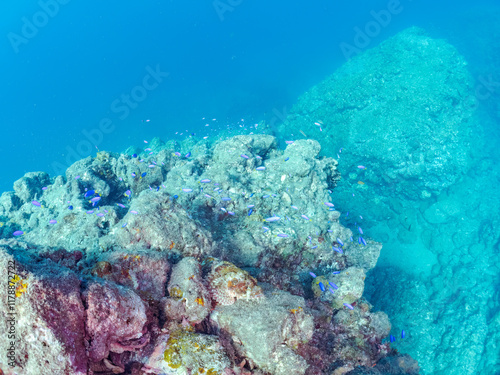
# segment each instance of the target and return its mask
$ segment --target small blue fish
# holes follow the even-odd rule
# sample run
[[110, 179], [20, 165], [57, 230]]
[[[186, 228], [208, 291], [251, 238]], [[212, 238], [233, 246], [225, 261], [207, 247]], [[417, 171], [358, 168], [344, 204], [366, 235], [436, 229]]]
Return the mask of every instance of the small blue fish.
[[122, 226], [122, 228], [126, 227], [128, 223], [124, 223]]
[[325, 287], [322, 282], [319, 282], [318, 284], [320, 288], [320, 289], [323, 293], [325, 291]]
[[393, 341], [394, 343], [396, 339], [395, 338], [393, 335], [390, 335], [390, 340], [391, 344]]
[[73, 206], [71, 205], [69, 206], [68, 207], [69, 210], [73, 210]]
[[334, 204], [330, 202], [324, 202], [325, 205], [329, 207], [334, 207]]
[[310, 275], [314, 278], [318, 277], [315, 275], [317, 274], [312, 273], [314, 272], [309, 272]]
[[268, 195], [265, 195], [261, 198], [265, 198], [264, 199], [269, 197], [271, 195], [266, 194]]
[[340, 274], [340, 271], [332, 271], [332, 274]]
[[174, 195], [173, 198], [176, 199], [178, 198], [178, 195]]
[[147, 174], [148, 173], [144, 172], [141, 174], [141, 178], [144, 178]]
[[289, 158], [288, 156], [285, 160], [285, 162], [289, 160]]
[[133, 172], [132, 171], [131, 176], [135, 178], [137, 176], [135, 172]]
[[106, 214], [99, 212], [101, 213], [97, 213], [96, 216], [101, 217], [102, 217]]
[[329, 286], [329, 290], [333, 295], [335, 291], [330, 287]]
[[245, 154], [244, 154], [239, 155], [243, 158], [248, 159], [250, 158]]
[[290, 207], [296, 210], [298, 210], [298, 207], [297, 207], [293, 205]]
[[343, 254], [343, 250], [342, 249], [338, 247], [332, 246], [332, 249], [337, 252], [341, 254]]
[[308, 221], [310, 221], [310, 218], [305, 215], [301, 215], [302, 218]]
[[363, 229], [362, 231], [361, 227], [358, 227], [358, 230], [360, 234], [363, 234]]
[[98, 196], [93, 198], [90, 200], [90, 202], [95, 204], [96, 203], [100, 201], [102, 199], [100, 198], [102, 197]]
[[250, 216], [252, 214], [253, 210], [253, 208], [250, 208], [248, 212], [248, 216]]
[[209, 179], [204, 179], [200, 180], [200, 183], [209, 183], [212, 181]]
[[189, 158], [191, 156], [191, 152], [188, 152], [185, 156], [185, 158]]
[[24, 232], [20, 230], [16, 231], [14, 231], [13, 234], [13, 236], [18, 237], [16, 236], [20, 236], [24, 234]]
[[84, 197], [87, 198], [94, 195], [95, 194], [95, 190], [90, 190], [86, 192]]
[[340, 246], [344, 246], [344, 244], [341, 239], [337, 237], [337, 239], [336, 239], [338, 244], [340, 244]]
[[228, 214], [231, 215], [235, 215], [235, 213], [231, 211], [227, 211]]
[[182, 191], [188, 193], [192, 192], [193, 190], [190, 188], [182, 188]]
[[312, 245], [311, 249], [314, 249], [318, 247], [317, 245], [313, 246]]
[[56, 224], [57, 222], [57, 220], [51, 220], [50, 219], [49, 224]]
[[261, 228], [264, 229], [264, 233], [270, 230], [269, 229], [269, 228], [264, 226]]
[[258, 171], [262, 171], [266, 169], [266, 167], [262, 166], [258, 167], [255, 169]]
[[231, 198], [229, 197], [222, 197], [221, 200], [224, 201], [231, 201]]
[[355, 309], [354, 308], [351, 304], [345, 303], [342, 304], [351, 310]]
[[401, 338], [404, 339], [406, 335], [405, 331], [403, 329], [401, 333]]
[[280, 233], [276, 235], [278, 236], [277, 237], [285, 238], [288, 237], [288, 234]]
[[269, 222], [276, 222], [280, 220], [281, 218], [277, 216], [271, 216], [273, 217], [269, 217], [265, 219], [264, 220], [264, 221]]
[[34, 199], [31, 203], [36, 206], [39, 207], [41, 207], [41, 204], [37, 201], [35, 200]]
[[332, 282], [330, 280], [329, 283], [334, 289], [338, 289], [338, 286]]
[[252, 204], [251, 204], [246, 206], [248, 207], [246, 208], [252, 208], [256, 206]]
[[137, 154], [134, 153], [132, 156], [133, 158], [137, 158]]
[[366, 242], [364, 239], [365, 238], [359, 237], [358, 242], [359, 240], [359, 243], [364, 245], [365, 247], [367, 243]]

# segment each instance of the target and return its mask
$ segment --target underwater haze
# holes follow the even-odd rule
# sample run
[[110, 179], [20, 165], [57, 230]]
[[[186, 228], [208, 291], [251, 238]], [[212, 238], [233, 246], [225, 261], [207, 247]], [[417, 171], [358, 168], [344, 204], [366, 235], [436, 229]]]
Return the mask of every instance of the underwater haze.
[[[205, 231], [200, 244], [250, 242], [248, 233], [220, 229], [239, 210], [226, 203], [248, 193], [241, 216], [248, 220], [258, 214], [259, 231], [273, 232], [273, 240], [304, 237], [311, 247], [329, 242], [329, 256], [340, 257], [349, 246], [370, 249], [382, 244], [373, 266], [362, 267], [361, 295], [338, 306], [327, 298], [320, 278], [335, 271], [315, 252], [302, 256], [284, 286], [269, 274], [286, 265], [268, 267], [272, 243], [258, 242], [263, 250], [258, 256], [213, 254], [239, 266], [256, 279], [307, 301], [298, 305], [325, 313], [341, 327], [338, 311], [362, 310], [362, 300], [370, 303], [372, 312], [385, 312], [391, 324], [371, 362], [356, 362], [362, 355], [341, 353], [341, 331], [297, 339], [297, 343], [309, 340], [333, 357], [318, 360], [322, 354], [288, 341], [297, 373], [358, 374], [413, 373], [431, 375], [500, 374], [500, 4], [496, 1], [375, 0], [371, 1], [264, 1], [260, 0], [146, 1], [140, 3], [55, 0], [20, 2], [5, 0], [0, 17], [1, 127], [0, 150], [3, 157], [0, 185], [0, 246], [11, 246], [13, 237], [29, 246], [52, 246], [81, 251], [95, 245], [94, 251], [136, 241], [134, 235], [112, 244], [96, 238], [96, 242], [38, 243], [34, 233], [61, 238], [63, 232], [52, 234], [22, 206], [53, 210], [53, 219], [59, 226], [68, 209], [77, 213], [76, 195], [60, 191], [40, 205], [46, 187], [65, 184], [70, 192], [93, 162], [113, 159], [113, 178], [120, 179], [119, 195], [110, 187], [81, 185], [82, 214], [99, 209], [99, 199], [139, 211], [131, 202], [157, 202], [144, 199], [149, 190], [167, 195], [183, 209], [180, 222], [197, 219]], [[249, 348], [235, 355], [239, 362], [230, 373], [282, 374]], [[221, 145], [239, 150], [232, 136], [252, 136], [254, 150], [235, 151], [246, 167], [223, 176], [224, 168], [233, 162], [220, 156]], [[147, 181], [160, 164], [174, 171], [180, 161], [189, 163], [191, 157], [198, 161], [189, 167], [200, 177], [189, 186], [185, 171]], [[226, 216], [214, 225], [198, 199], [206, 193], [223, 198], [214, 207]], [[388, 369], [381, 345], [395, 355], [415, 360], [420, 368]], [[108, 351], [98, 362], [136, 374], [131, 357], [119, 361]], [[50, 177], [39, 177], [36, 197], [28, 194], [31, 182], [19, 181], [28, 172], [45, 171]], [[150, 164], [146, 172], [130, 177], [131, 165], [141, 158]], [[273, 179], [256, 184], [255, 173], [272, 171], [284, 170]], [[294, 202], [292, 191], [311, 192], [317, 201]], [[337, 221], [344, 229], [327, 241], [327, 224]], [[265, 207], [251, 201], [254, 194], [280, 202]], [[361, 262], [334, 260], [339, 272]], [[204, 191], [199, 187], [219, 180], [222, 190]], [[134, 224], [117, 213], [115, 228]], [[303, 158], [288, 170], [280, 165], [295, 157]], [[222, 327], [225, 315], [219, 310], [211, 319]], [[157, 246], [168, 253], [181, 240]], [[201, 332], [202, 320], [186, 318], [195, 329]], [[0, 358], [0, 373], [9, 374], [9, 365]], [[182, 252], [167, 261], [174, 265], [188, 253]], [[227, 319], [227, 331], [242, 335]], [[138, 338], [130, 336], [118, 342], [123, 345]], [[292, 244], [279, 254], [294, 254]], [[113, 225], [99, 229], [114, 235]], [[216, 363], [234, 364], [231, 356]], [[297, 218], [283, 207], [297, 209]], [[169, 373], [182, 374], [173, 364]], [[325, 286], [337, 283], [325, 276]], [[107, 373], [93, 368], [86, 373]], [[355, 338], [368, 341], [369, 334]], [[287, 354], [279, 358], [284, 367]], [[171, 277], [183, 272], [177, 267]]]

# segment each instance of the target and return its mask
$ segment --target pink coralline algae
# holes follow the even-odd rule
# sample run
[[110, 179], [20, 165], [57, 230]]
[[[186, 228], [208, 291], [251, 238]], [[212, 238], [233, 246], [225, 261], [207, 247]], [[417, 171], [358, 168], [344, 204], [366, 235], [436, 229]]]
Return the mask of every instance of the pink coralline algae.
[[89, 357], [92, 361], [97, 362], [107, 358], [110, 352], [121, 353], [127, 350], [134, 350], [145, 346], [148, 341], [148, 334], [145, 330], [147, 321], [146, 306], [139, 296], [129, 289], [107, 282], [90, 284], [86, 292], [87, 316], [87, 332], [91, 339], [89, 351]]

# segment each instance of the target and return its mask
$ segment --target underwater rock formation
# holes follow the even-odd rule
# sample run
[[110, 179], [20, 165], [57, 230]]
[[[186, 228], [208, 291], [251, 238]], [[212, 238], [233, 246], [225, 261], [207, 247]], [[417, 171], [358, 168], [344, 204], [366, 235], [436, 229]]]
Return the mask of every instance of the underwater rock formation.
[[[13, 240], [0, 240], [0, 268], [5, 276], [9, 275], [9, 289], [0, 287], [0, 326], [8, 328], [0, 340], [2, 351], [0, 359], [0, 368], [6, 374], [11, 374], [10, 369], [18, 374], [68, 374], [83, 375], [87, 374], [87, 358], [85, 344], [86, 329], [85, 324], [85, 308], [80, 294], [81, 282], [76, 274], [67, 267], [61, 266], [51, 259], [40, 257], [30, 258], [25, 254], [28, 248], [27, 244]], [[40, 253], [45, 249], [39, 248]], [[15, 366], [8, 365], [14, 362]]]
[[243, 299], [237, 301], [233, 304], [226, 306], [220, 305], [212, 312], [210, 320], [222, 334], [229, 336], [237, 354], [243, 357], [252, 367], [256, 366], [268, 373], [277, 375], [294, 374], [304, 374], [308, 366], [306, 360], [296, 353], [298, 345], [309, 341], [313, 333], [313, 317], [304, 310], [305, 302], [303, 298], [272, 288], [267, 288], [265, 298], [247, 301]]
[[[473, 81], [464, 58], [447, 41], [430, 38], [422, 29], [414, 27], [404, 31], [357, 56], [340, 67], [336, 72], [301, 96], [279, 129], [279, 134], [289, 139], [291, 134], [300, 138], [300, 132], [319, 139], [323, 147], [329, 150], [338, 150], [346, 176], [355, 181], [359, 180], [377, 187], [381, 195], [386, 196], [393, 192], [401, 196], [413, 199], [426, 198], [438, 193], [458, 180], [466, 172], [471, 133], [479, 130], [473, 117], [475, 102], [471, 94], [473, 90]], [[357, 170], [357, 165], [362, 165], [367, 169]]]
[[[1, 228], [0, 261], [5, 273], [10, 260], [15, 262], [12, 281], [18, 320], [14, 366], [10, 366], [4, 350], [0, 354], [0, 368], [30, 375], [45, 366], [55, 374], [284, 374], [312, 374], [354, 370], [358, 365], [376, 369], [382, 358], [400, 356], [384, 341], [391, 325], [383, 312], [370, 312], [371, 307], [362, 297], [365, 273], [375, 266], [382, 245], [353, 233], [338, 222], [339, 214], [329, 196], [339, 178], [335, 159], [319, 156], [320, 144], [313, 140], [299, 140], [280, 150], [274, 137], [267, 135], [240, 135], [211, 144], [203, 140], [189, 145], [191, 152], [183, 156], [178, 150], [189, 146], [151, 141], [151, 149], [132, 155], [100, 152], [97, 157], [84, 159], [71, 166], [65, 175], [46, 180], [40, 172], [22, 177], [15, 193], [4, 193], [0, 199], [0, 215], [5, 223]], [[6, 325], [7, 295], [0, 302], [0, 318]], [[396, 364], [392, 373], [405, 373]], [[324, 290], [332, 282], [338, 289]], [[1, 346], [8, 344], [0, 337]]]

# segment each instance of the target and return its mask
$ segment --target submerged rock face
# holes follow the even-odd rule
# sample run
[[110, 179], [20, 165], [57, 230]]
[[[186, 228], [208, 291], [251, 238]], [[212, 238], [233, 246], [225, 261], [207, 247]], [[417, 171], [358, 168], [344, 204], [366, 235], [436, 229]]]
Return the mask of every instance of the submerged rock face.
[[313, 317], [304, 311], [305, 303], [304, 299], [281, 291], [269, 290], [262, 299], [251, 301], [239, 300], [228, 306], [218, 306], [211, 315], [211, 321], [222, 331], [232, 337], [234, 346], [238, 353], [260, 368], [269, 373], [279, 375], [291, 374], [296, 375], [305, 374], [308, 365], [304, 358], [296, 353], [299, 344], [307, 343], [313, 335]]
[[473, 80], [468, 72], [464, 58], [447, 41], [430, 38], [419, 28], [410, 28], [347, 62], [331, 76], [301, 96], [280, 128], [280, 133], [288, 137], [292, 134], [300, 137], [300, 131], [312, 137], [318, 138], [323, 146], [329, 150], [338, 150], [344, 170], [355, 173], [359, 164], [367, 168], [358, 178], [377, 186], [380, 190], [415, 199], [430, 196], [453, 184], [467, 170], [470, 133], [475, 129], [472, 117], [475, 106], [471, 96]]
[[[315, 140], [299, 140], [280, 150], [274, 137], [267, 135], [240, 135], [210, 145], [203, 141], [188, 146], [194, 151], [185, 157], [161, 142], [150, 142], [156, 149], [134, 156], [104, 153], [76, 162], [65, 175], [46, 181], [41, 173], [26, 175], [16, 189], [22, 197], [7, 192], [0, 200], [2, 222], [0, 264], [7, 275], [8, 261], [15, 260], [18, 279], [11, 278], [16, 292], [16, 312], [20, 314], [18, 348], [12, 369], [23, 375], [42, 373], [45, 365], [54, 373], [102, 375], [127, 373], [136, 374], [296, 374], [328, 373], [335, 368], [371, 367], [387, 355], [398, 355], [382, 340], [389, 324], [384, 314], [370, 314], [370, 306], [363, 302], [364, 275], [376, 264], [382, 245], [343, 227], [329, 195], [339, 178], [335, 159], [318, 157], [321, 145]], [[7, 323], [7, 298], [0, 299], [0, 320]], [[325, 285], [336, 283], [338, 290], [329, 295], [319, 284], [322, 279]], [[8, 360], [0, 352], [0, 368], [7, 368]], [[335, 332], [340, 332], [332, 348]], [[8, 345], [1, 336], [0, 346]]]
[[0, 288], [0, 326], [7, 329], [0, 339], [0, 367], [7, 375], [12, 368], [19, 374], [63, 374], [86, 375], [88, 370], [85, 343], [85, 310], [80, 294], [81, 282], [74, 272], [57, 264], [49, 259], [33, 259], [27, 264], [26, 258], [19, 260], [19, 253], [26, 251], [26, 247], [13, 241], [8, 242], [3, 240], [0, 244], [0, 270], [7, 277], [9, 274], [9, 288]]

